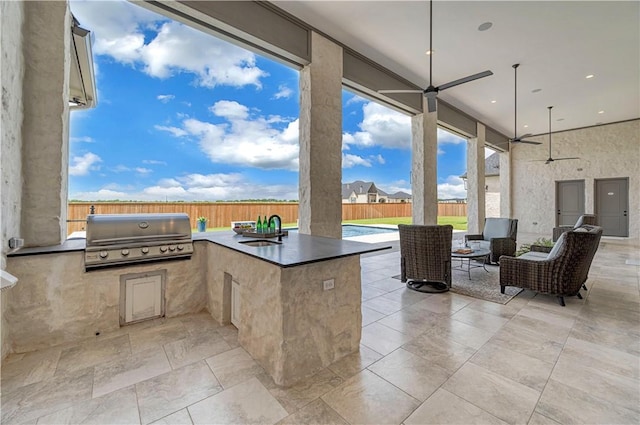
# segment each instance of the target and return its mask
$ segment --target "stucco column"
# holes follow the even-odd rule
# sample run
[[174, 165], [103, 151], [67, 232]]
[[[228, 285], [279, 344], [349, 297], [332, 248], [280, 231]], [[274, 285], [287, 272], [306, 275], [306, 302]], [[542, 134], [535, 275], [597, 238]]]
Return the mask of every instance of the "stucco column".
[[511, 185], [512, 187], [511, 171], [511, 152], [502, 152], [499, 154], [500, 160], [499, 164], [500, 174], [499, 178], [500, 180], [500, 217], [512, 218]]
[[343, 72], [342, 57], [342, 48], [316, 33], [312, 33], [312, 59], [310, 64], [302, 69], [300, 76], [300, 88], [301, 96], [299, 126], [300, 130], [299, 177], [299, 233], [337, 238], [341, 238], [342, 203], [341, 199], [342, 139], [342, 76]]
[[25, 24], [23, 30], [25, 67], [23, 89], [23, 104], [24, 108], [22, 164], [23, 172], [21, 232], [27, 246], [43, 246], [59, 244], [66, 238], [66, 220], [67, 216], [69, 139], [68, 135], [69, 115], [68, 97], [69, 89], [71, 15], [66, 1], [25, 2]]
[[485, 127], [482, 123], [477, 123], [477, 137], [468, 140], [467, 149], [467, 200], [468, 232], [471, 234], [479, 234], [483, 232], [485, 217], [485, 159], [484, 155], [485, 147]]
[[437, 224], [438, 207], [437, 186], [437, 112], [429, 113], [427, 108], [426, 99], [423, 98], [423, 114], [412, 117], [412, 214], [413, 224], [421, 224], [432, 225]]

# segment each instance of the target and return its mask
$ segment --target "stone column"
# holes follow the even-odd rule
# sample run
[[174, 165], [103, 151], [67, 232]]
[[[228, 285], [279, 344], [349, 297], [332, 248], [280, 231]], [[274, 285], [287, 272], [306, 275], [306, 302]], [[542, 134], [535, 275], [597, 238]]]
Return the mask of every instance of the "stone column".
[[312, 33], [312, 62], [301, 70], [300, 77], [300, 85], [301, 99], [299, 125], [300, 129], [299, 178], [299, 233], [336, 238], [341, 238], [342, 203], [341, 198], [342, 144], [342, 48], [316, 33]]
[[412, 117], [412, 212], [413, 224], [428, 225], [437, 224], [438, 207], [437, 186], [437, 112], [429, 113], [427, 108], [426, 99], [423, 98], [423, 114]]
[[468, 140], [467, 149], [467, 198], [468, 234], [479, 234], [483, 232], [485, 217], [485, 159], [484, 155], [485, 151], [485, 127], [482, 123], [477, 123], [477, 137]]
[[38, 2], [25, 2], [24, 51], [25, 67], [23, 89], [24, 118], [22, 130], [23, 134], [22, 167], [23, 185], [22, 191], [21, 232], [27, 246], [43, 246], [59, 244], [66, 238], [66, 220], [67, 216], [69, 139], [68, 135], [69, 117], [68, 95], [69, 91], [71, 17], [67, 1]]
[[499, 178], [500, 180], [500, 217], [512, 218], [511, 185], [512, 187], [511, 171], [511, 156], [510, 152], [502, 152], [499, 154], [500, 158], [499, 166], [500, 174]]

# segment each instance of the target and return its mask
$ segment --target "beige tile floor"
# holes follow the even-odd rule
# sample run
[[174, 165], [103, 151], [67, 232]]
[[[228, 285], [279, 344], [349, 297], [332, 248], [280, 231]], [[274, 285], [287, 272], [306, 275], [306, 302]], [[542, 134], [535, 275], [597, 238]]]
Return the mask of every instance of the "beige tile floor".
[[235, 327], [217, 325], [206, 313], [143, 323], [78, 344], [10, 356], [2, 362], [2, 424], [206, 424], [210, 423], [319, 424], [472, 424], [640, 423], [640, 252], [636, 243], [604, 237], [590, 273], [588, 296], [583, 301], [571, 297], [563, 309], [554, 298], [525, 291], [505, 306], [449, 293], [429, 295], [410, 291], [390, 276], [399, 274], [399, 252], [362, 257], [363, 295], [363, 329], [361, 349], [291, 388], [278, 387], [238, 343]]

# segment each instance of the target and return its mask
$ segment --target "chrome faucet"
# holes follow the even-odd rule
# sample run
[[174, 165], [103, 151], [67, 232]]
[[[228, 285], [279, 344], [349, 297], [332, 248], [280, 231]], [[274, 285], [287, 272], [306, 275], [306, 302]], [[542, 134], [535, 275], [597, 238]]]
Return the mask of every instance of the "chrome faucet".
[[277, 227], [276, 234], [278, 237], [278, 241], [282, 243], [282, 235], [283, 237], [282, 228], [282, 221], [280, 216], [276, 215], [272, 215], [268, 218], [268, 222], [267, 227], [270, 228], [272, 223], [273, 218], [277, 219]]

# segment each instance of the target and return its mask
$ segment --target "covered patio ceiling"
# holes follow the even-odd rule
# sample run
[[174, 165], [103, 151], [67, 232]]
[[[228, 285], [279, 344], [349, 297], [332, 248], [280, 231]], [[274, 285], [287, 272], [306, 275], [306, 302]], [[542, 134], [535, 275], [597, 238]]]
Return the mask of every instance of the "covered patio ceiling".
[[[548, 132], [547, 106], [554, 105], [553, 132], [640, 118], [640, 3], [636, 1], [436, 1], [433, 6], [434, 22], [434, 49], [433, 84], [438, 85], [488, 69], [495, 75], [440, 92], [439, 98], [509, 136], [514, 133], [514, 77], [512, 65], [518, 62], [518, 133], [542, 134]], [[318, 30], [384, 66], [422, 88], [428, 86], [429, 72], [427, 51], [429, 43], [429, 7], [427, 1], [273, 1], [276, 6], [313, 26]], [[479, 32], [479, 25], [492, 22], [491, 29]]]

